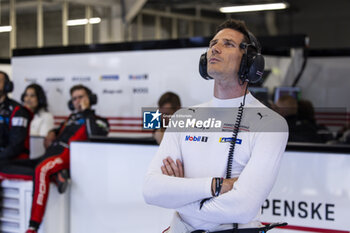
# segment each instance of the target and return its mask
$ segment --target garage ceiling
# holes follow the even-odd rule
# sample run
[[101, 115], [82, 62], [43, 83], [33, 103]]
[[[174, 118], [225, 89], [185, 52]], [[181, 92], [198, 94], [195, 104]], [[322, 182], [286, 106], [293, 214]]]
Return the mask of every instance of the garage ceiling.
[[[63, 1], [67, 1], [72, 5], [82, 6], [87, 5], [94, 6], [94, 15], [103, 18], [108, 16], [105, 10], [114, 9], [114, 16], [122, 17], [124, 21], [135, 23], [136, 17], [140, 12], [145, 11], [157, 13], [169, 13], [183, 15], [188, 15], [192, 17], [212, 19], [217, 21], [221, 21], [228, 17], [233, 17], [245, 20], [251, 30], [258, 36], [274, 35], [306, 34], [310, 35], [311, 47], [324, 48], [341, 48], [346, 47], [350, 48], [350, 15], [348, 12], [350, 5], [350, 0], [339, 0], [335, 1], [325, 0], [287, 0], [290, 6], [288, 10], [278, 11], [231, 14], [224, 14], [219, 12], [218, 8], [223, 6], [245, 4], [268, 3], [278, 2], [275, 0], [42, 0], [45, 11], [58, 11], [61, 7]], [[31, 12], [33, 13], [37, 11], [36, 7], [39, 0], [16, 0], [16, 13], [18, 19], [23, 15]], [[9, 0], [0, 0], [1, 15], [0, 20], [0, 25], [8, 24]], [[68, 17], [73, 18], [75, 14], [72, 14]]]

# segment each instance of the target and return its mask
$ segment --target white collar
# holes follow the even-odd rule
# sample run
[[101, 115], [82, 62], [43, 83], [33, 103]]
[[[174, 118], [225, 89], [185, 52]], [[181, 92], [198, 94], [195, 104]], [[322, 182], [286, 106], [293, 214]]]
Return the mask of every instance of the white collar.
[[[210, 105], [213, 107], [239, 107], [242, 102], [243, 104], [243, 100], [244, 96], [239, 97], [230, 99], [221, 99], [217, 98], [214, 96], [210, 102], [212, 103]], [[247, 103], [251, 101], [252, 100], [252, 96], [251, 93], [247, 93], [246, 96], [245, 102]]]

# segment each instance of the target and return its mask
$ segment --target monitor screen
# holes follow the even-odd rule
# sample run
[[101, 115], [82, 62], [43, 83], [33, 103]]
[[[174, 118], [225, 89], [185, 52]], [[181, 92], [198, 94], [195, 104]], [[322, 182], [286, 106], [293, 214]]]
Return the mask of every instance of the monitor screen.
[[248, 88], [250, 92], [251, 92], [253, 96], [261, 102], [266, 105], [267, 104], [269, 99], [268, 92], [268, 88], [266, 87], [250, 87]]
[[284, 86], [286, 87], [276, 87], [274, 93], [274, 102], [276, 103], [279, 98], [286, 95], [289, 95], [293, 97], [298, 100], [300, 100], [300, 97], [301, 91], [300, 87], [290, 87]]

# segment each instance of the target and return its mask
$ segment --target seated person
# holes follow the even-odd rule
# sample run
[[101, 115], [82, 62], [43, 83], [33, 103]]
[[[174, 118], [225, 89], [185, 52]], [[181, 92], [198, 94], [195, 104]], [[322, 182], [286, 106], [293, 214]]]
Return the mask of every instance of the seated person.
[[40, 85], [36, 84], [31, 84], [26, 87], [24, 92], [21, 97], [22, 103], [34, 113], [34, 117], [31, 123], [30, 130], [30, 136], [40, 136], [45, 137], [49, 131], [54, 128], [54, 119], [51, 113], [48, 112], [48, 108], [47, 99], [44, 91]]
[[29, 110], [7, 96], [8, 93], [12, 92], [13, 88], [13, 84], [10, 80], [8, 75], [4, 72], [0, 70], [0, 161], [9, 161], [21, 159], [25, 159], [29, 158], [29, 128], [32, 117], [32, 115]]
[[276, 103], [276, 111], [282, 115], [286, 120], [288, 124], [289, 130], [289, 137], [288, 141], [293, 142], [307, 142], [318, 143], [322, 142], [320, 137], [317, 133], [317, 127], [315, 123], [305, 119], [301, 119], [298, 113], [298, 102], [293, 96], [285, 95], [280, 97]]
[[346, 128], [348, 129], [345, 129], [342, 135], [339, 139], [338, 142], [342, 144], [350, 144], [350, 127]]
[[[32, 206], [29, 228], [26, 233], [36, 233], [42, 221], [47, 201], [49, 190], [49, 182], [55, 178], [57, 173], [69, 169], [69, 162], [70, 142], [78, 140], [87, 140], [90, 135], [107, 135], [109, 130], [109, 125], [106, 119], [96, 116], [93, 110], [89, 107], [96, 102], [96, 96], [86, 87], [82, 85], [76, 85], [71, 88], [70, 92], [71, 96], [71, 100], [69, 105], [74, 111], [67, 120], [62, 123], [58, 129], [49, 132], [51, 144], [47, 149], [44, 155], [37, 159], [14, 162], [0, 165], [0, 175], [7, 178], [12, 178], [33, 179], [34, 183]], [[64, 191], [66, 183], [62, 183], [67, 179], [56, 179], [60, 192]]]
[[298, 117], [302, 124], [307, 124], [314, 127], [316, 131], [317, 137], [316, 139], [315, 137], [315, 141], [322, 143], [328, 142], [332, 140], [333, 140], [333, 135], [331, 131], [324, 125], [320, 124], [317, 123], [315, 117], [315, 112], [314, 107], [311, 101], [303, 99], [298, 101]]
[[[181, 108], [181, 103], [180, 99], [178, 95], [172, 92], [165, 92], [160, 98], [158, 102], [159, 111], [162, 113], [161, 117], [161, 121], [163, 125], [163, 118], [166, 125], [167, 125], [169, 121], [169, 119], [177, 110]], [[153, 136], [159, 145], [161, 142], [166, 128], [162, 125], [162, 128], [155, 130]]]

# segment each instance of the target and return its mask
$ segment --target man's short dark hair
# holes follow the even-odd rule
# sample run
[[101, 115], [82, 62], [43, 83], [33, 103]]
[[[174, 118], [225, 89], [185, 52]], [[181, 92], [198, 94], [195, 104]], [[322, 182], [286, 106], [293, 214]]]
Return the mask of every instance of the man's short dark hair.
[[229, 19], [227, 20], [221, 24], [216, 28], [216, 34], [220, 31], [227, 28], [235, 30], [242, 33], [244, 36], [244, 42], [248, 43], [250, 42], [249, 35], [249, 31], [244, 21], [241, 20]]
[[160, 98], [158, 102], [158, 106], [161, 107], [167, 103], [170, 103], [172, 107], [172, 108], [179, 109], [181, 107], [181, 103], [180, 99], [178, 95], [172, 92], [165, 92]]
[[79, 90], [85, 90], [86, 93], [89, 97], [92, 93], [92, 91], [87, 87], [81, 84], [79, 84], [74, 86], [72, 87], [71, 87], [70, 91], [70, 95], [72, 95], [74, 91]]

